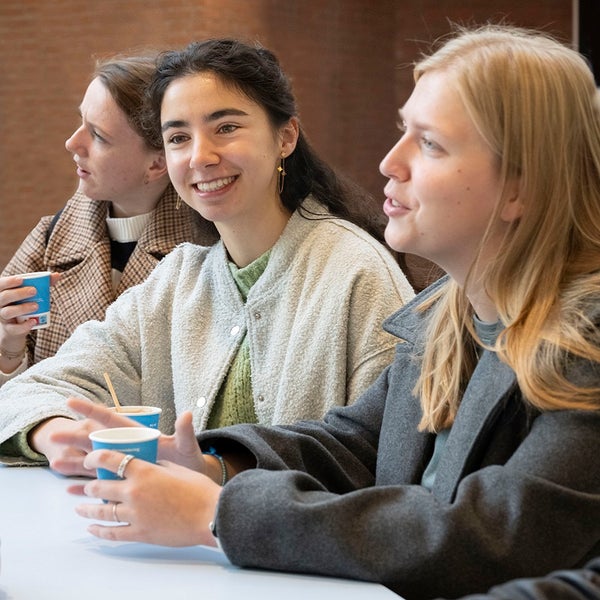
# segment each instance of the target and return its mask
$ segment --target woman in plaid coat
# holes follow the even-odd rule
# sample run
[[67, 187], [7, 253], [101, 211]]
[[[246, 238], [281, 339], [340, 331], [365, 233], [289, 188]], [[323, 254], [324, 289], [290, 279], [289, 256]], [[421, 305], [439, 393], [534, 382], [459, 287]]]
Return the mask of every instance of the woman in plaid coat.
[[[56, 217], [44, 217], [27, 237], [4, 270], [0, 279], [0, 379], [1, 385], [33, 364], [53, 355], [79, 324], [92, 319], [102, 319], [107, 308], [124, 290], [145, 280], [158, 262], [178, 244], [187, 241], [207, 245], [217, 240], [214, 226], [178, 200], [167, 173], [162, 145], [151, 138], [139, 121], [146, 88], [155, 70], [155, 56], [116, 56], [99, 62], [80, 106], [81, 124], [67, 141], [66, 146], [76, 164], [80, 187]], [[32, 331], [33, 321], [17, 322], [17, 318], [33, 310], [31, 303], [7, 307], [13, 302], [30, 297], [32, 288], [23, 288], [19, 274], [46, 270], [56, 273], [51, 298], [51, 323], [49, 327]]]

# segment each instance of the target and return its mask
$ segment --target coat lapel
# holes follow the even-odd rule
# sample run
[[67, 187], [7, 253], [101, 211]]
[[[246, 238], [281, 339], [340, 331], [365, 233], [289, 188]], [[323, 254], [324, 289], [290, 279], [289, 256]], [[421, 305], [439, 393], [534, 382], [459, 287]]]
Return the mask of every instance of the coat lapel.
[[433, 491], [439, 498], [449, 502], [453, 500], [459, 482], [470, 469], [471, 458], [476, 460], [475, 453], [477, 448], [482, 449], [482, 440], [487, 436], [503, 406], [505, 398], [515, 384], [515, 375], [511, 368], [500, 361], [494, 352], [484, 351], [464, 395], [438, 467]]
[[[438, 498], [449, 502], [453, 500], [459, 482], [472, 468], [473, 461], [477, 461], [476, 451], [484, 446], [481, 442], [489, 433], [503, 407], [505, 399], [516, 383], [515, 374], [511, 368], [499, 360], [496, 353], [484, 351], [464, 395], [438, 467], [433, 491]], [[421, 417], [421, 408], [418, 400], [412, 397], [413, 401], [397, 412], [402, 415], [402, 421], [398, 424], [399, 454], [402, 458], [399, 469], [402, 480], [418, 483], [431, 455], [434, 435], [416, 431], [416, 427]], [[428, 314], [417, 312], [414, 308], [439, 291], [449, 281], [446, 275], [425, 290], [384, 322], [385, 330], [408, 342], [404, 351], [418, 355], [422, 353], [424, 322]], [[402, 380], [413, 383], [418, 376], [418, 361], [400, 361], [406, 371], [407, 363], [415, 374], [399, 373], [397, 385], [402, 390]]]

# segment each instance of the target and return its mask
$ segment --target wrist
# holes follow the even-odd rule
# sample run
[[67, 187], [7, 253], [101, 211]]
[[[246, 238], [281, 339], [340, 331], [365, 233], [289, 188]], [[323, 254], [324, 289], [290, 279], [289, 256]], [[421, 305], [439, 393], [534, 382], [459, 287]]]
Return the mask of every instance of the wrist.
[[222, 487], [226, 484], [229, 478], [227, 466], [225, 461], [221, 455], [211, 446], [208, 450], [203, 452], [203, 455], [213, 456], [216, 460], [214, 464], [218, 469], [218, 476], [216, 469], [214, 472], [215, 476], [210, 478]]
[[55, 431], [61, 429], [62, 422], [71, 421], [65, 417], [50, 417], [40, 422], [31, 429], [28, 434], [28, 444], [32, 450], [49, 458], [52, 449], [55, 445], [51, 440], [51, 434]]
[[21, 350], [17, 351], [10, 350], [0, 345], [0, 358], [9, 361], [16, 361], [21, 362], [25, 356], [27, 349], [26, 344]]

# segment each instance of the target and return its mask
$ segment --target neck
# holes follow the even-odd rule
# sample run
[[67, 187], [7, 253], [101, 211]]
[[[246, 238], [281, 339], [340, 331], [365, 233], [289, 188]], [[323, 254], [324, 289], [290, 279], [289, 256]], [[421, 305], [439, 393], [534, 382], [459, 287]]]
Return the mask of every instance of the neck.
[[117, 218], [126, 218], [146, 214], [153, 211], [165, 191], [166, 187], [164, 182], [146, 184], [142, 191], [134, 195], [111, 200], [110, 216]]
[[277, 207], [267, 215], [262, 215], [257, 219], [242, 218], [236, 223], [217, 222], [215, 224], [232, 261], [240, 268], [244, 267], [251, 263], [272, 247], [280, 237], [288, 222], [291, 214], [282, 204], [278, 203]]
[[481, 321], [492, 323], [498, 321], [498, 314], [497, 309], [493, 301], [486, 292], [484, 283], [485, 269], [482, 265], [486, 265], [489, 262], [484, 255], [480, 253], [480, 257], [474, 265], [471, 256], [475, 253], [468, 253], [467, 259], [451, 261], [441, 261], [437, 263], [461, 288], [464, 288], [466, 295], [477, 316]]
[[484, 286], [480, 280], [469, 280], [466, 290], [466, 294], [478, 318], [484, 322], [493, 323], [498, 320], [498, 313], [494, 303], [485, 290]]

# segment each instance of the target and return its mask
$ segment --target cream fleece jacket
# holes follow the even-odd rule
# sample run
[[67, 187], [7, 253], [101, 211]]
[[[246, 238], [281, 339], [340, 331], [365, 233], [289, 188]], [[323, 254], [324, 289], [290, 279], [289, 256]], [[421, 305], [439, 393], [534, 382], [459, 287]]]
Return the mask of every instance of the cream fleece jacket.
[[[111, 404], [102, 373], [108, 372], [122, 403], [162, 406], [161, 431], [171, 434], [177, 414], [190, 409], [196, 431], [204, 430], [214, 399], [246, 333], [250, 347], [252, 383], [256, 415], [261, 424], [285, 424], [301, 419], [320, 418], [330, 407], [353, 402], [392, 360], [396, 339], [381, 328], [383, 320], [413, 296], [413, 290], [389, 252], [363, 230], [341, 219], [329, 217], [321, 206], [309, 198], [304, 203], [310, 212], [295, 212], [272, 250], [267, 269], [252, 288], [244, 304], [228, 267], [226, 251], [221, 241], [209, 248], [185, 243], [165, 257], [145, 282], [126, 291], [108, 310], [104, 321], [90, 321], [80, 326], [55, 356], [34, 366], [0, 388], [0, 443], [36, 423], [53, 416], [73, 416], [65, 405], [65, 398], [76, 396]], [[0, 461], [31, 465], [31, 460], [0, 455]]]

